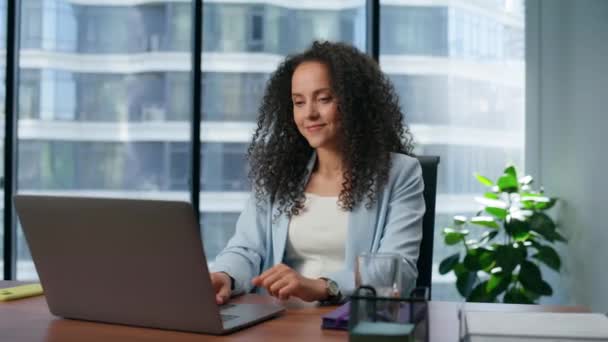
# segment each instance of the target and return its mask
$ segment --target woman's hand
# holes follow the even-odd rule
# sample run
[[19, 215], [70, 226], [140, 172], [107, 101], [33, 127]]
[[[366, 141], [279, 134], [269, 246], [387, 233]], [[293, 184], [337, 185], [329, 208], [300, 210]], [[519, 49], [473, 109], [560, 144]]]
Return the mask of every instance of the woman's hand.
[[216, 296], [216, 303], [219, 305], [226, 303], [229, 299], [231, 294], [231, 287], [232, 281], [230, 277], [227, 273], [221, 272], [214, 272], [210, 273], [212, 284], [214, 288]]
[[269, 294], [282, 300], [286, 300], [293, 296], [297, 297], [307, 302], [323, 300], [328, 297], [325, 280], [319, 279], [313, 279], [304, 277], [289, 267], [283, 264], [279, 264], [269, 269], [260, 275], [252, 279], [252, 284], [256, 286], [265, 288]]

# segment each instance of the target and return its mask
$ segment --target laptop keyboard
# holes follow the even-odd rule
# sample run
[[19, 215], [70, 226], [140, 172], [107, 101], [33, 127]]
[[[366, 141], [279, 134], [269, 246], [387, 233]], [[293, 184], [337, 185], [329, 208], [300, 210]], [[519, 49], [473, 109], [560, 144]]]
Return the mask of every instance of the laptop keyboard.
[[239, 316], [234, 315], [222, 314], [220, 315], [223, 322], [225, 322], [238, 318]]

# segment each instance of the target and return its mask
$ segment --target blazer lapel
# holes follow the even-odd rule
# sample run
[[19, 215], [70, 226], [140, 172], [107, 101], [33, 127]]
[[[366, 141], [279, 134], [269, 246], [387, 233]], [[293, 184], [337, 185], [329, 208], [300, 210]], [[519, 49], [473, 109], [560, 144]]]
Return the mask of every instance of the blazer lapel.
[[[285, 214], [281, 214], [277, 219], [276, 223], [273, 223], [272, 233], [273, 235], [273, 244], [274, 262], [269, 266], [271, 267], [280, 263], [283, 262], [283, 258], [285, 250], [286, 245], [289, 220]], [[274, 212], [277, 211], [273, 211], [273, 216], [275, 215]]]
[[345, 250], [345, 263], [347, 268], [353, 269], [354, 267], [356, 257], [362, 253], [372, 251], [376, 229], [376, 223], [377, 201], [369, 210], [365, 207], [365, 199], [355, 207], [349, 215], [348, 232]]
[[[273, 247], [274, 259], [273, 266], [282, 262], [284, 255], [287, 241], [289, 220], [286, 214], [281, 214], [278, 218], [274, 224], [273, 222], [273, 229], [272, 233], [273, 239]], [[312, 155], [307, 165], [305, 175], [303, 179], [303, 186], [307, 184], [316, 162], [316, 152], [313, 151]], [[278, 209], [276, 202], [273, 206], [272, 214], [274, 218]]]

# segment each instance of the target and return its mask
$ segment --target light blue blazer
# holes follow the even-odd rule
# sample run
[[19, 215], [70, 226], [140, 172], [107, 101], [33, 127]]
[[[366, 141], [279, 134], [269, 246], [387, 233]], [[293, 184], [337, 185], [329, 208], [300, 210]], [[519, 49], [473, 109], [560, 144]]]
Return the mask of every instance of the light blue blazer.
[[[396, 253], [402, 256], [404, 260], [402, 267], [402, 289], [408, 289], [413, 287], [418, 274], [416, 265], [422, 233], [422, 218], [425, 211], [423, 196], [423, 182], [421, 168], [417, 159], [401, 154], [392, 153], [388, 182], [370, 209], [366, 208], [365, 201], [357, 204], [349, 214], [344, 266], [341, 270], [324, 276], [337, 282], [343, 294], [348, 295], [354, 290], [354, 272], [356, 256], [364, 252], [387, 253]], [[252, 291], [251, 279], [266, 270], [284, 261], [288, 232], [289, 218], [283, 214], [276, 218], [277, 204], [267, 202], [257, 206], [255, 197], [252, 193], [236, 224], [236, 232], [210, 268], [211, 272], [227, 272], [234, 280], [234, 294]], [[316, 161], [314, 153], [307, 167], [305, 182], [307, 183]]]

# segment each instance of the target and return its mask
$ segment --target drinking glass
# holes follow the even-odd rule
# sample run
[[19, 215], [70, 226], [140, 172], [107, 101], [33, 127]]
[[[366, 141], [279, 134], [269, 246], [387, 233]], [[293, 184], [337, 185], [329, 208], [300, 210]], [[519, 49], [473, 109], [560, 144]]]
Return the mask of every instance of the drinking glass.
[[401, 271], [400, 267], [402, 258], [398, 254], [386, 253], [365, 253], [358, 256], [356, 260], [355, 271], [355, 287], [366, 286], [372, 287], [375, 291], [377, 297], [398, 297], [402, 296], [401, 281]]

